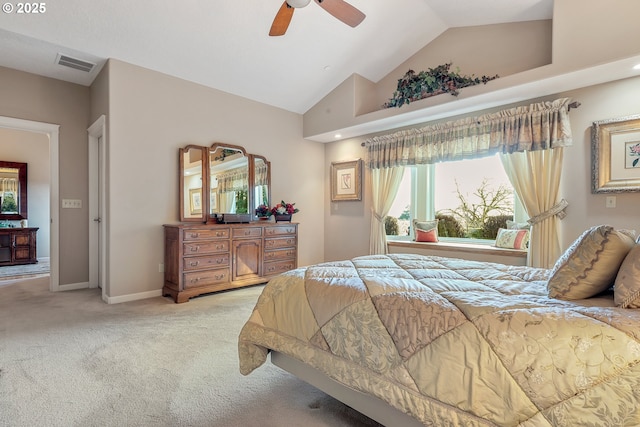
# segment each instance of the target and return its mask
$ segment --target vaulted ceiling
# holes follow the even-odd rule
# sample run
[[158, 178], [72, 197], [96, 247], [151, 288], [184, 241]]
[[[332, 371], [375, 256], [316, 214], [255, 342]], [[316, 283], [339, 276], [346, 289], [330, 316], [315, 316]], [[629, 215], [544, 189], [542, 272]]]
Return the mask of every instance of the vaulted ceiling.
[[[352, 74], [356, 73], [376, 82], [448, 28], [551, 18], [554, 0], [348, 0], [367, 16], [359, 26], [351, 28], [329, 14], [313, 1], [304, 8], [296, 9], [286, 34], [277, 38], [268, 35], [273, 19], [282, 4], [282, 0], [135, 0], [58, 0], [44, 3], [46, 9], [40, 13], [17, 13], [17, 3], [10, 3], [14, 9], [0, 14], [0, 65], [89, 86], [108, 58], [117, 59], [297, 113], [305, 112]], [[59, 53], [97, 64], [91, 73], [57, 65], [56, 60]]]

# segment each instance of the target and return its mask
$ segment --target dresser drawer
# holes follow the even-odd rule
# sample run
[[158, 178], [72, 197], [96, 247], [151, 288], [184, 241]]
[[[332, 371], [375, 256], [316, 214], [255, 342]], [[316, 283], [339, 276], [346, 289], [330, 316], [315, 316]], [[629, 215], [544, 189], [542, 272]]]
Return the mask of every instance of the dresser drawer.
[[269, 262], [264, 262], [264, 276], [270, 276], [282, 273], [296, 268], [297, 264], [296, 259], [281, 261]]
[[193, 272], [184, 274], [184, 289], [188, 289], [193, 288], [230, 282], [230, 268], [221, 268], [221, 269]]
[[184, 243], [184, 256], [187, 256], [199, 254], [206, 254], [210, 253], [227, 252], [229, 251], [230, 245], [229, 240], [221, 240], [217, 241], [203, 241], [188, 243]]
[[285, 226], [273, 226], [265, 227], [265, 236], [269, 236], [290, 235], [295, 235], [296, 231], [296, 226], [292, 225]]
[[30, 243], [30, 235], [28, 234], [15, 234], [15, 245], [18, 246], [22, 246], [29, 245]]
[[185, 241], [215, 239], [224, 239], [229, 238], [230, 234], [230, 228], [217, 228], [213, 229], [183, 229], [183, 240]]
[[183, 258], [183, 271], [195, 270], [208, 269], [218, 267], [229, 266], [229, 258], [230, 258], [228, 253], [224, 253], [216, 255], [204, 256], [187, 257]]
[[296, 248], [290, 249], [284, 249], [268, 251], [264, 251], [264, 261], [284, 260], [291, 259], [296, 257]]
[[269, 238], [265, 238], [265, 249], [278, 249], [283, 248], [296, 247], [296, 236], [291, 237]]
[[241, 228], [233, 228], [232, 233], [233, 238], [241, 238], [248, 237], [246, 238], [255, 237], [262, 237], [262, 228], [258, 227], [243, 227]]

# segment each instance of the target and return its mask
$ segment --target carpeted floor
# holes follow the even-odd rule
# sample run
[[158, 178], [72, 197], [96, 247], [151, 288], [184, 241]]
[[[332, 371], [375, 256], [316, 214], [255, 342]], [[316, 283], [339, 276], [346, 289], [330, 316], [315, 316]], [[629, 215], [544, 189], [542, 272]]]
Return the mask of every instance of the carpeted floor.
[[175, 304], [165, 297], [114, 305], [103, 304], [98, 288], [55, 293], [48, 292], [48, 277], [40, 277], [0, 287], [0, 427], [40, 426], [263, 426], [267, 427], [286, 426], [322, 427], [331, 426], [380, 426], [374, 422], [291, 375], [268, 363], [245, 378], [238, 373], [237, 337], [261, 290], [261, 286], [198, 297], [185, 304]]

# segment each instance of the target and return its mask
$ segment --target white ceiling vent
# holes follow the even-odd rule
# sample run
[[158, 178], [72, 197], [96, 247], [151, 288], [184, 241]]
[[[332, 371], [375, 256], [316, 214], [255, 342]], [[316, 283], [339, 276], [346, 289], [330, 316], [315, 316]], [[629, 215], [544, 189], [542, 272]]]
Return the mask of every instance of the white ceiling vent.
[[59, 53], [57, 56], [56, 61], [57, 64], [75, 69], [86, 72], [91, 72], [96, 65], [97, 64], [75, 58]]

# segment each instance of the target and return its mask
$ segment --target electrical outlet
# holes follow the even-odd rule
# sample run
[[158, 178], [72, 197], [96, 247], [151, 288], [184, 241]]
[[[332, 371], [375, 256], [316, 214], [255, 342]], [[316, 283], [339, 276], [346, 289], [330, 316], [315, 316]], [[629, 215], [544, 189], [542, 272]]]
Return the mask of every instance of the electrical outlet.
[[158, 268], [159, 272], [160, 273], [164, 273], [164, 264], [162, 263], [160, 263]]
[[605, 204], [606, 208], [615, 208], [616, 206], [616, 197], [614, 196], [608, 196], [607, 195]]
[[62, 208], [67, 208], [78, 209], [82, 208], [82, 200], [78, 199], [62, 199]]

